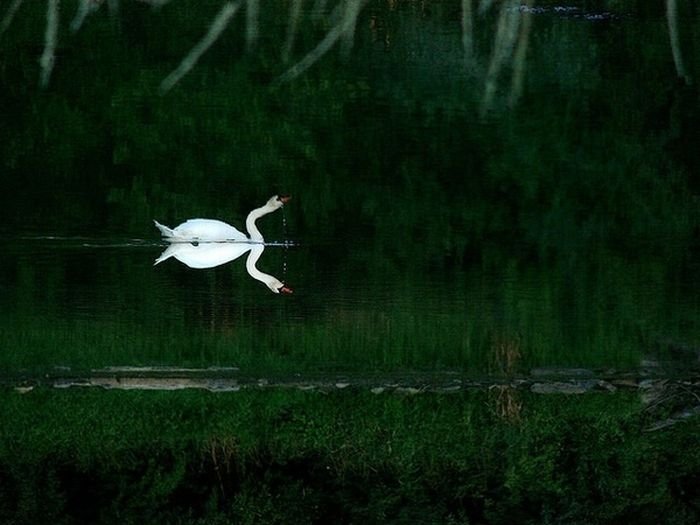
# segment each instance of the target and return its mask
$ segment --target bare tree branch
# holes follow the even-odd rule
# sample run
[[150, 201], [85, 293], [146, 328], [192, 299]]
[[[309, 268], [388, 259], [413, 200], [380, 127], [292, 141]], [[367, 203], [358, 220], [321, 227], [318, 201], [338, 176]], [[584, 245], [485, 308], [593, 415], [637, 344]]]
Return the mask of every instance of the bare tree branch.
[[160, 86], [161, 93], [167, 92], [183, 77], [195, 66], [200, 58], [219, 37], [231, 20], [241, 6], [241, 1], [225, 3], [211, 24], [207, 33], [191, 50], [181, 62], [178, 67], [163, 80]]
[[473, 20], [473, 9], [472, 4], [473, 0], [462, 0], [462, 41], [465, 65], [469, 69], [473, 68], [474, 63]]
[[[532, 24], [532, 15], [529, 10], [521, 11], [522, 21], [520, 32], [513, 59], [513, 72], [511, 82], [511, 89], [509, 99], [509, 105], [514, 108], [522, 94], [524, 82], [526, 58]], [[533, 0], [527, 0], [525, 4], [528, 8], [532, 6]]]
[[289, 22], [285, 44], [282, 55], [283, 62], [286, 64], [290, 59], [298, 29], [299, 21], [301, 14], [302, 0], [291, 0], [289, 18]]
[[335, 45], [335, 44], [347, 31], [354, 30], [357, 18], [366, 0], [350, 0], [358, 4], [356, 9], [350, 9], [346, 10], [345, 15], [339, 23], [329, 31], [320, 43], [300, 61], [290, 68], [273, 82], [276, 85], [290, 81], [296, 78], [312, 66]]
[[87, 17], [92, 13], [98, 10], [102, 4], [101, 2], [97, 2], [94, 0], [79, 0], [78, 8], [74, 17], [70, 24], [70, 30], [74, 33], [78, 31], [82, 26]]
[[259, 0], [246, 0], [246, 50], [250, 52], [254, 48], [257, 43], [259, 32]]
[[666, 12], [669, 31], [671, 48], [676, 69], [678, 76], [684, 80], [687, 85], [691, 84], [691, 78], [686, 68], [683, 57], [680, 41], [680, 34], [678, 24], [678, 8], [676, 0], [666, 0]]
[[351, 25], [347, 28], [342, 37], [341, 48], [341, 54], [345, 59], [349, 56], [354, 46], [354, 39], [357, 19], [362, 6], [362, 0], [346, 0], [344, 17]]
[[47, 88], [55, 62], [55, 51], [57, 39], [59, 20], [59, 0], [47, 0], [47, 13], [46, 17], [45, 42], [44, 50], [39, 60], [40, 68], [40, 77], [39, 84], [41, 88]]
[[484, 93], [481, 108], [481, 114], [483, 115], [490, 109], [496, 93], [498, 78], [506, 59], [511, 55], [518, 32], [518, 27], [520, 19], [520, 13], [517, 7], [517, 0], [510, 0], [503, 3], [501, 7], [490, 64], [486, 76]]
[[0, 37], [7, 30], [11, 23], [16, 13], [23, 2], [23, 0], [13, 0], [6, 12], [0, 24]]

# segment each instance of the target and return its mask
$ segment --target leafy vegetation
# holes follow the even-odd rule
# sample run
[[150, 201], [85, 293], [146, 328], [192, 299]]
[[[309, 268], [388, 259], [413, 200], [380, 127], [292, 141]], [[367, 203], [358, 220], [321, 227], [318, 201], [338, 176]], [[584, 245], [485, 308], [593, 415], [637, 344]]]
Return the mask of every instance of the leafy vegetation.
[[623, 520], [644, 523], [694, 523], [698, 517], [697, 474], [700, 464], [696, 443], [697, 421], [658, 433], [643, 433], [638, 399], [629, 395], [525, 397], [519, 423], [499, 418], [488, 394], [387, 396], [347, 392], [329, 395], [297, 392], [245, 392], [213, 395], [194, 392], [146, 393], [72, 390], [61, 392], [37, 390], [25, 395], [3, 391], [0, 413], [0, 517], [7, 523], [133, 523], [153, 520], [162, 523], [216, 523], [231, 520], [242, 523], [404, 522], [423, 523], [618, 523]]

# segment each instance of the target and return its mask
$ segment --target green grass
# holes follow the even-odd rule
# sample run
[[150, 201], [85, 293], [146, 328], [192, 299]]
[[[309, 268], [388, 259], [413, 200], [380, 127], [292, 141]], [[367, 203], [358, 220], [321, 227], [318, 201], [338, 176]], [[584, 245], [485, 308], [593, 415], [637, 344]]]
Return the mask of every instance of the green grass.
[[697, 473], [700, 468], [696, 434], [699, 429], [697, 419], [660, 433], [642, 433], [645, 422], [638, 399], [634, 395], [522, 396], [523, 408], [517, 421], [497, 417], [494, 396], [484, 393], [458, 395], [382, 396], [352, 392], [330, 394], [273, 391], [211, 394], [197, 392], [153, 393], [68, 390], [60, 392], [39, 389], [24, 395], [8, 391], [0, 392], [0, 517], [7, 523], [157, 522], [166, 523], [212, 523], [225, 517], [239, 523], [355, 523], [362, 520], [371, 523], [614, 523], [693, 523], [697, 518]]

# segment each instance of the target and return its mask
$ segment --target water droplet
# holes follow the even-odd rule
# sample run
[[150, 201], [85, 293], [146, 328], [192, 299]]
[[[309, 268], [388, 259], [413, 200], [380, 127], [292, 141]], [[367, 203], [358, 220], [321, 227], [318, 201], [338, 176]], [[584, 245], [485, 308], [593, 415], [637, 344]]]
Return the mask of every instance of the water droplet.
[[287, 265], [288, 244], [287, 240], [287, 228], [286, 213], [283, 207], [282, 209], [282, 213], [283, 235], [284, 252], [283, 261], [283, 281], [286, 281]]

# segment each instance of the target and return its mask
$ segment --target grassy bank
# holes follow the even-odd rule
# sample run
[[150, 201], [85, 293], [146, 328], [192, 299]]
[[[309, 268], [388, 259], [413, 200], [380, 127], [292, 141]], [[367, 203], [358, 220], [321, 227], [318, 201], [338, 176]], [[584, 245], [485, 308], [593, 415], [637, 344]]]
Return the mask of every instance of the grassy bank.
[[0, 519], [5, 523], [220, 523], [355, 523], [359, 522], [432, 523], [694, 523], [698, 520], [700, 455], [697, 445], [698, 420], [658, 432], [641, 432], [646, 422], [637, 397], [619, 394], [511, 398], [511, 410], [503, 410], [502, 398], [493, 392], [460, 395], [384, 396], [346, 392], [331, 395], [276, 391], [212, 395], [192, 391], [168, 393], [39, 390], [23, 395], [5, 390], [0, 396]]

